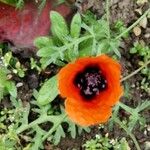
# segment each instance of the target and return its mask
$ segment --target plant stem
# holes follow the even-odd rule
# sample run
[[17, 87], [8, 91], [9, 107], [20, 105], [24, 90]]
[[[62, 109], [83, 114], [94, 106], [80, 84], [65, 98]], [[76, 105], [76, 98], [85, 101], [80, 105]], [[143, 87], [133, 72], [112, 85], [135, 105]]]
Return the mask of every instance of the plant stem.
[[135, 137], [128, 129], [118, 118], [114, 118], [113, 116], [113, 119], [121, 128], [125, 130], [128, 135], [130, 136], [134, 143], [137, 150], [141, 150], [141, 149]]
[[128, 32], [138, 24], [150, 11], [150, 7], [146, 12], [145, 10], [145, 13], [135, 22], [123, 32], [114, 39], [117, 40], [122, 37], [122, 36]]
[[109, 21], [110, 15], [109, 4], [109, 0], [106, 0], [106, 15], [107, 21], [108, 35], [108, 39], [110, 39], [110, 19]]
[[143, 65], [139, 68], [130, 74], [125, 77], [121, 79], [121, 83], [122, 82], [126, 80], [135, 75], [145, 67], [149, 64], [150, 64], [150, 60], [148, 61]]
[[133, 114], [134, 109], [129, 107], [129, 106], [126, 105], [120, 102], [117, 104], [126, 111], [130, 113], [131, 114]]
[[55, 128], [59, 128], [58, 127], [64, 120], [67, 116], [67, 114], [65, 114], [60, 118], [62, 119], [58, 119], [60, 120], [56, 123], [58, 124], [56, 124], [49, 130], [47, 134], [43, 136], [42, 141], [44, 141], [57, 129]]
[[[28, 124], [25, 124], [24, 126], [24, 124], [19, 127], [16, 131], [17, 135], [18, 134], [30, 128], [32, 128], [36, 125], [49, 121], [52, 122], [52, 120], [56, 120], [57, 119], [60, 124], [62, 122], [62, 119], [59, 118], [65, 118], [62, 116], [66, 116], [66, 113], [65, 115], [61, 116], [63, 115], [57, 116], [46, 116], [48, 115], [40, 116], [39, 118], [32, 122]], [[61, 122], [59, 121], [60, 119], [61, 121]]]
[[85, 40], [90, 39], [88, 38], [93, 38], [93, 36], [91, 35], [87, 35], [87, 36], [76, 39], [72, 42], [60, 47], [51, 47], [55, 49], [54, 50], [56, 49], [58, 51], [62, 50], [62, 52], [63, 52], [68, 49], [72, 47], [73, 46], [78, 43], [78, 44]]
[[40, 116], [39, 118], [32, 122], [28, 124], [22, 125], [17, 129], [16, 133], [18, 134], [28, 129], [33, 127], [34, 126], [38, 124], [40, 124], [46, 121], [49, 121], [51, 119], [49, 118], [54, 119], [54, 118], [48, 116]]

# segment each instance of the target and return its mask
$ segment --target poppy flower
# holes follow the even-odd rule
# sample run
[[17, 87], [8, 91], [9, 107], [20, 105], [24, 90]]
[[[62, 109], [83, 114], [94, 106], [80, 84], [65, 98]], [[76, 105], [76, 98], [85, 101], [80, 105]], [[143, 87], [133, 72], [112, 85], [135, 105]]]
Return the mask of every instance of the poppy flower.
[[119, 63], [106, 55], [102, 55], [97, 57], [86, 57], [77, 59], [75, 62], [67, 64], [66, 66], [62, 68], [58, 74], [59, 91], [62, 97], [66, 98], [65, 103], [65, 110], [71, 120], [78, 124], [82, 126], [86, 126], [93, 125], [106, 122], [111, 115], [112, 110], [112, 106], [116, 104], [121, 96], [123, 92], [122, 86], [120, 84], [121, 67]]

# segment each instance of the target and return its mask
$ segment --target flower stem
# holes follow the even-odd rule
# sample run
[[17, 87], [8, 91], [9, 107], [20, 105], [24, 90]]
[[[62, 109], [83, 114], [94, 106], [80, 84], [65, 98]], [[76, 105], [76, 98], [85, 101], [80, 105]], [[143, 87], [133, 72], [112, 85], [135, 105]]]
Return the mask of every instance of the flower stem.
[[110, 20], [109, 19], [110, 15], [109, 4], [109, 0], [106, 0], [106, 15], [107, 21], [108, 35], [108, 39], [110, 39]]
[[121, 128], [125, 130], [128, 135], [130, 136], [134, 143], [137, 150], [141, 150], [141, 149], [135, 137], [130, 131], [131, 130], [127, 130], [129, 129], [118, 119], [119, 118], [113, 117], [113, 119]]
[[123, 32], [114, 39], [117, 40], [122, 37], [122, 36], [128, 32], [138, 24], [150, 11], [150, 7], [146, 12], [145, 10], [145, 13], [135, 22]]
[[130, 78], [135, 75], [145, 67], [149, 64], [150, 64], [150, 60], [148, 61], [139, 68], [130, 74], [125, 77], [121, 79], [121, 83], [122, 82]]

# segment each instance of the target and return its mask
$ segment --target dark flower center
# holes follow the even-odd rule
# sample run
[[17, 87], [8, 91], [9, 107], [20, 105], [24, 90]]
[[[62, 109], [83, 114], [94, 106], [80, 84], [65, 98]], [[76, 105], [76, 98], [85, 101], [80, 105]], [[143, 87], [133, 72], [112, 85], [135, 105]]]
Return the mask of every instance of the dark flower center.
[[80, 89], [80, 93], [86, 100], [90, 100], [97, 95], [102, 91], [104, 91], [107, 87], [107, 82], [105, 78], [102, 73], [102, 72], [99, 67], [95, 66], [88, 66], [81, 72], [77, 73], [77, 75], [75, 77], [74, 82], [75, 86], [76, 86]]

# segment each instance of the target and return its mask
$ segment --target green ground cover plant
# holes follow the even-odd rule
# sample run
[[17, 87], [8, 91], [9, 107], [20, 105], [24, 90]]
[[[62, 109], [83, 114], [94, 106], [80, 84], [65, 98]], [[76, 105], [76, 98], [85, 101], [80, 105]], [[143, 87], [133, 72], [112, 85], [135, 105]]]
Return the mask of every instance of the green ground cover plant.
[[[95, 57], [103, 54], [107, 54], [113, 57], [117, 60], [121, 59], [120, 43], [124, 39], [128, 38], [132, 29], [145, 17], [150, 13], [150, 8], [130, 26], [126, 28], [122, 21], [118, 20], [111, 26], [110, 23], [109, 0], [106, 0], [106, 12], [99, 20], [92, 12], [88, 11], [83, 15], [77, 12], [73, 17], [69, 25], [64, 18], [58, 12], [52, 11], [50, 13], [50, 19], [52, 24], [51, 29], [51, 35], [39, 37], [35, 39], [34, 44], [38, 49], [37, 53], [38, 59], [30, 58], [30, 62], [29, 69], [37, 71], [39, 75], [50, 66], [53, 65], [57, 68], [55, 73], [53, 73], [50, 77], [43, 80], [37, 88], [33, 90], [31, 99], [29, 99], [27, 103], [18, 98], [17, 91], [17, 84], [13, 80], [12, 75], [21, 79], [22, 79], [26, 76], [28, 69], [20, 63], [19, 59], [16, 58], [8, 47], [1, 44], [0, 53], [1, 51], [0, 68], [0, 101], [4, 103], [6, 96], [10, 104], [8, 108], [0, 109], [0, 149], [5, 150], [9, 149], [26, 150], [36, 150], [45, 148], [45, 143], [49, 142], [55, 145], [59, 144], [61, 140], [67, 136], [70, 136], [73, 140], [84, 132], [90, 133], [91, 129], [90, 127], [84, 127], [77, 125], [68, 118], [65, 112], [63, 101], [60, 102], [57, 77], [58, 70], [70, 62], [74, 62], [75, 60], [86, 56]], [[135, 108], [129, 106], [122, 102], [118, 102], [116, 106], [114, 107], [112, 116], [109, 120], [108, 124], [110, 133], [116, 124], [122, 129], [127, 136], [128, 139], [122, 137], [119, 139], [115, 139], [109, 138], [107, 134], [104, 136], [100, 134], [93, 139], [86, 141], [82, 148], [88, 150], [107, 150], [112, 148], [116, 150], [125, 150], [130, 149], [130, 145], [127, 140], [131, 138], [137, 150], [141, 150], [140, 146], [133, 132], [137, 125], [139, 125], [141, 129], [145, 127], [146, 119], [142, 115], [143, 111], [150, 108], [150, 103], [149, 99], [142, 99]], [[141, 88], [148, 93], [149, 89], [150, 69], [149, 71], [150, 57], [150, 48], [143, 43], [135, 42], [129, 51], [130, 55], [137, 55], [141, 57], [138, 68], [126, 76], [122, 77], [120, 82], [124, 85], [124, 96], [127, 100], [132, 98], [129, 87], [125, 82], [140, 72], [144, 76], [141, 82]], [[120, 110], [123, 110], [130, 115], [128, 118], [122, 118], [119, 116]], [[20, 0], [11, 2], [17, 4], [17, 8], [24, 3]], [[33, 118], [29, 120], [30, 114], [34, 114]], [[25, 145], [22, 144], [24, 141]]]

